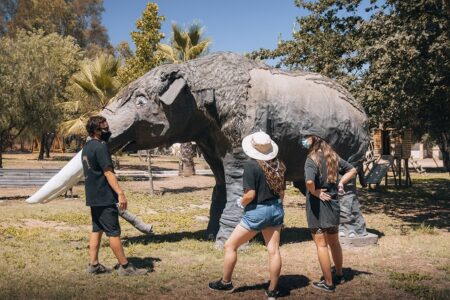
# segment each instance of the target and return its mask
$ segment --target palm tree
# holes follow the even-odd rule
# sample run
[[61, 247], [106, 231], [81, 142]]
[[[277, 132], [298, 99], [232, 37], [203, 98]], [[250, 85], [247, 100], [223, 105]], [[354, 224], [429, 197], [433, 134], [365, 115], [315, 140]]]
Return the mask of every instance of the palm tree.
[[66, 121], [61, 124], [59, 128], [59, 132], [65, 135], [79, 135], [83, 136], [86, 134], [85, 127], [87, 119], [91, 116], [99, 113], [109, 102], [112, 97], [114, 97], [121, 87], [121, 83], [117, 78], [117, 71], [119, 67], [119, 60], [112, 56], [107, 54], [102, 54], [93, 60], [88, 60], [83, 62], [80, 67], [80, 71], [73, 75], [72, 79], [72, 84], [68, 90], [68, 94], [74, 99], [72, 101], [62, 102], [60, 106], [67, 116]]
[[160, 53], [167, 62], [172, 63], [182, 63], [192, 59], [194, 59], [206, 53], [211, 42], [211, 40], [202, 36], [203, 32], [203, 27], [199, 23], [194, 22], [184, 32], [183, 29], [175, 23], [172, 23], [172, 36], [170, 45], [164, 44], [159, 44], [158, 49]]
[[[159, 52], [165, 60], [170, 63], [182, 63], [205, 54], [208, 50], [209, 45], [211, 44], [211, 40], [203, 37], [203, 28], [199, 23], [195, 22], [188, 27], [188, 28], [184, 30], [176, 24], [172, 22], [172, 37], [170, 41], [170, 45], [164, 44], [159, 44], [158, 49]], [[181, 160], [179, 166], [179, 175], [186, 176], [194, 175], [195, 173], [194, 163], [193, 159], [194, 155], [193, 147], [191, 143], [183, 143], [180, 147]]]

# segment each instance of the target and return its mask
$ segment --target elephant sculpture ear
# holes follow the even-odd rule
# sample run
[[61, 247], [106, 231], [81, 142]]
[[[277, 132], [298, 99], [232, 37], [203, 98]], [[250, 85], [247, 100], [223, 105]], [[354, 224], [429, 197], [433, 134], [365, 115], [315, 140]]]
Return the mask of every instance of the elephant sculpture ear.
[[186, 85], [186, 81], [182, 78], [177, 78], [179, 79], [174, 80], [167, 90], [159, 97], [162, 102], [167, 105], [171, 105], [175, 100]]

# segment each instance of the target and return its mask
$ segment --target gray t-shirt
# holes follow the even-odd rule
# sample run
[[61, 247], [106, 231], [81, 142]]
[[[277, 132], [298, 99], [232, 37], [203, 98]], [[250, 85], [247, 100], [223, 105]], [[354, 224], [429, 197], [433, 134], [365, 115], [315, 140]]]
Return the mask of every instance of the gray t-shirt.
[[[324, 158], [320, 156], [320, 166], [318, 166], [309, 156], [305, 163], [305, 182], [310, 180], [314, 181], [316, 189], [326, 189], [328, 194], [333, 198], [329, 201], [323, 201], [313, 195], [307, 191], [306, 198], [306, 209], [308, 225], [309, 228], [327, 228], [337, 226], [339, 225], [339, 221], [340, 207], [338, 199], [338, 190], [337, 183], [327, 183], [327, 175], [326, 162]], [[340, 174], [344, 174], [351, 170], [354, 166], [339, 157], [338, 169], [335, 171]]]

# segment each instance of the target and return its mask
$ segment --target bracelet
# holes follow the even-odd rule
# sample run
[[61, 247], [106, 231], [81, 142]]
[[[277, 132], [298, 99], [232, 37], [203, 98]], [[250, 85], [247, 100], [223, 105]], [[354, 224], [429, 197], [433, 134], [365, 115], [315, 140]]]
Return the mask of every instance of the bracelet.
[[241, 202], [242, 201], [242, 197], [239, 197], [236, 202], [237, 206], [242, 209], [244, 209], [244, 207]]

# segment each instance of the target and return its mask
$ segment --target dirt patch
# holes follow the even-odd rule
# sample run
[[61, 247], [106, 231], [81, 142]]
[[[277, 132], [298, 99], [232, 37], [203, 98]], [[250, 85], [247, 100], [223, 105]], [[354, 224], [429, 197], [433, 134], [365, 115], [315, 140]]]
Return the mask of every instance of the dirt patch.
[[58, 231], [64, 231], [68, 230], [72, 231], [79, 230], [75, 227], [71, 226], [69, 226], [63, 222], [49, 221], [43, 221], [35, 219], [22, 219], [19, 221], [21, 221], [24, 227], [31, 228], [52, 228]]

